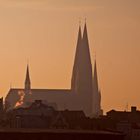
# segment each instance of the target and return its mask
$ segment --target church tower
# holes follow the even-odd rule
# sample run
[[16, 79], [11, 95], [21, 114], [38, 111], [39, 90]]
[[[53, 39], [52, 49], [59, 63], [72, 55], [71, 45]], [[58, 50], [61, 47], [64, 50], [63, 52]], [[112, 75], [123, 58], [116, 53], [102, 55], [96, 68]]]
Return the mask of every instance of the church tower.
[[84, 31], [83, 36], [82, 38], [81, 31], [81, 27], [79, 27], [78, 39], [77, 44], [76, 53], [74, 63], [73, 71], [72, 75], [71, 86], [72, 90], [76, 91], [76, 92], [80, 91], [84, 92], [85, 91], [86, 93], [87, 89], [87, 88], [91, 90], [92, 86], [92, 67], [90, 55], [89, 44], [88, 40], [87, 27], [85, 23]]
[[26, 93], [30, 91], [31, 89], [31, 84], [29, 72], [29, 66], [27, 65], [26, 75], [25, 82], [25, 88], [24, 88]]
[[82, 109], [87, 111], [85, 113], [89, 115], [93, 114], [92, 113], [92, 66], [91, 62], [89, 46], [88, 38], [87, 27], [85, 22], [83, 37], [82, 38], [81, 31], [81, 27], [79, 27], [78, 39], [77, 44], [76, 53], [74, 63], [72, 78], [71, 85], [72, 90], [77, 94], [79, 94], [79, 99], [81, 100], [82, 104], [84, 104]]

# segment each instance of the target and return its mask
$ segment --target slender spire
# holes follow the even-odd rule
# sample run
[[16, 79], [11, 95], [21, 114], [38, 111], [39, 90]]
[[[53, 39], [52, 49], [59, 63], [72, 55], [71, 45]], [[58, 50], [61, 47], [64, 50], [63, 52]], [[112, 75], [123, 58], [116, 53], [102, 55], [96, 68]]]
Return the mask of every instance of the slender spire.
[[[83, 35], [83, 40], [86, 41], [87, 41], [86, 43], [88, 43], [88, 39], [87, 27], [86, 22], [85, 20], [84, 32]], [[90, 44], [86, 44], [88, 45]]]
[[81, 27], [80, 23], [81, 25], [81, 21], [79, 21], [79, 30], [78, 35], [77, 48], [79, 46], [82, 39]]
[[75, 89], [76, 83], [76, 81], [77, 77], [76, 79], [77, 75], [77, 69], [78, 65], [79, 61], [78, 63], [79, 59], [79, 54], [80, 56], [79, 52], [80, 54], [80, 50], [82, 39], [81, 27], [80, 23], [81, 24], [79, 20], [79, 26], [78, 37], [76, 51], [74, 62], [73, 71], [72, 75], [71, 88], [74, 89]]
[[98, 81], [97, 68], [96, 61], [95, 59], [94, 70], [94, 81], [93, 81], [96, 87], [97, 91], [99, 90], [98, 87]]
[[[98, 92], [99, 96], [99, 103], [101, 103], [101, 89], [100, 88]], [[100, 110], [101, 108], [101, 104], [100, 105]]]
[[82, 47], [83, 45], [84, 57], [87, 59], [85, 59], [87, 64], [91, 67], [92, 67], [91, 62], [90, 51], [88, 38], [88, 34], [86, 20], [85, 22], [84, 29], [82, 43], [83, 41], [82, 45], [83, 43]]
[[30, 78], [29, 71], [29, 66], [27, 65], [26, 75], [25, 82], [25, 88], [26, 90], [30, 90], [31, 86]]
[[101, 113], [101, 91], [99, 89], [98, 82], [97, 67], [96, 61], [95, 59], [94, 69], [94, 73], [93, 77], [94, 75], [93, 80], [93, 100], [94, 104], [93, 109], [93, 113], [97, 118]]

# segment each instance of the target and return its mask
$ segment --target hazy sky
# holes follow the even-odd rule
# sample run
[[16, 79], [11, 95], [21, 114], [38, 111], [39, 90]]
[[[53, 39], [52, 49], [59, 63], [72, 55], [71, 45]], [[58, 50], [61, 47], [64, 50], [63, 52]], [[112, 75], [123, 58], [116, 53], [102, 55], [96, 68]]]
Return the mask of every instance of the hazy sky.
[[32, 85], [33, 88], [70, 88], [70, 82], [76, 46], [78, 28], [79, 24], [79, 18], [81, 18], [83, 28], [85, 16], [87, 21], [92, 62], [94, 63], [94, 56], [96, 51], [97, 64], [99, 79], [99, 83], [102, 93], [102, 108], [107, 111], [113, 108], [124, 110], [127, 102], [130, 108], [131, 105], [136, 105], [140, 108], [140, 7], [140, 0], [58, 0], [0, 0], [0, 67], [1, 65], [0, 74], [0, 95], [5, 97], [10, 87], [10, 82], [12, 87], [24, 87], [25, 73], [27, 62], [29, 60]]

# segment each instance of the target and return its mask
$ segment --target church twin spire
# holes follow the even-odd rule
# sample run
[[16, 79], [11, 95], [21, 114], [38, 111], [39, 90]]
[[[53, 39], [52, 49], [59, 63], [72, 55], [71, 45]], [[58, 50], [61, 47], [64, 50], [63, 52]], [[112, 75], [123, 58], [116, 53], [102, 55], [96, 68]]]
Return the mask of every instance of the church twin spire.
[[85, 24], [83, 33], [83, 37], [81, 31], [81, 26], [79, 26], [78, 38], [77, 43], [76, 52], [74, 62], [72, 77], [71, 84], [71, 88], [75, 93], [79, 93], [81, 96], [83, 93], [83, 97], [88, 99], [89, 105], [91, 102], [91, 105], [87, 108], [90, 108], [90, 112], [92, 109], [92, 114], [93, 112], [94, 116], [98, 116], [100, 113], [101, 109], [100, 105], [101, 99], [101, 97], [98, 85], [98, 81], [97, 70], [96, 61], [95, 59], [94, 70], [94, 75], [92, 72], [92, 65], [91, 61], [89, 44], [88, 37], [87, 26], [85, 22]]
[[91, 80], [93, 80], [89, 77], [92, 77], [92, 67], [90, 55], [89, 46], [87, 30], [86, 22], [85, 24], [83, 34], [82, 36], [81, 30], [81, 26], [79, 26], [78, 38], [77, 42], [76, 51], [74, 62], [72, 77], [71, 84], [71, 89], [76, 91], [81, 88], [85, 86], [83, 85], [86, 83], [89, 85], [91, 85], [87, 83], [91, 83]]

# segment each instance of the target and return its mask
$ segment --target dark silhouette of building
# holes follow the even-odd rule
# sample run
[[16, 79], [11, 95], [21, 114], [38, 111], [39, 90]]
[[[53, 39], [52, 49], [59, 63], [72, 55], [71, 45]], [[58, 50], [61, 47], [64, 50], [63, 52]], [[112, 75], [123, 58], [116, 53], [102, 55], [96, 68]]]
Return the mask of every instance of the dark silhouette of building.
[[12, 109], [14, 110], [9, 110], [6, 114], [6, 120], [10, 121], [7, 127], [12, 128], [32, 128], [37, 129], [37, 128], [41, 129], [45, 128], [46, 129], [78, 129], [83, 128], [82, 121], [86, 119], [86, 117], [83, 111], [68, 111], [70, 110], [58, 111], [53, 108], [53, 107], [43, 104], [41, 100], [36, 100], [36, 101], [32, 103], [29, 107], [23, 108], [23, 107]]
[[134, 123], [140, 123], [140, 110], [139, 112], [135, 106], [132, 106], [131, 109], [131, 111], [118, 111], [112, 110], [108, 112], [107, 113], [107, 117], [117, 121], [128, 121]]
[[4, 97], [0, 98], [0, 120], [3, 119], [4, 108], [3, 103], [3, 98]]
[[8, 121], [9, 119], [9, 127], [12, 128], [37, 128], [35, 129], [40, 128], [49, 128], [52, 120], [56, 114], [56, 112], [53, 107], [43, 104], [41, 100], [36, 100], [36, 101], [32, 103], [29, 107], [23, 108], [24, 107], [16, 108], [7, 112], [6, 117]]
[[[15, 108], [6, 112], [5, 112], [3, 120], [0, 121], [0, 125], [3, 131], [2, 133], [0, 130], [0, 135], [4, 135], [5, 131], [7, 132], [5, 133], [11, 133], [15, 134], [15, 132], [21, 132], [26, 134], [27, 132], [30, 134], [34, 133], [37, 131], [43, 135], [47, 136], [53, 133], [57, 133], [57, 136], [63, 139], [65, 135], [70, 136], [75, 139], [76, 138], [81, 139], [81, 136], [85, 135], [86, 137], [84, 138], [90, 137], [95, 139], [104, 138], [110, 139], [112, 140], [114, 136], [116, 140], [120, 140], [124, 138], [124, 137], [127, 138], [128, 134], [125, 130], [132, 130], [133, 138], [138, 138], [138, 136], [135, 136], [135, 133], [140, 133], [138, 127], [134, 129], [130, 129], [129, 125], [125, 125], [120, 122], [112, 117], [108, 116], [101, 116], [98, 118], [92, 118], [86, 117], [83, 111], [68, 110], [64, 110], [62, 111], [56, 110], [52, 107], [45, 104], [40, 100], [35, 100], [32, 104], [27, 107], [21, 107]], [[135, 113], [136, 109], [136, 108], [133, 107], [132, 109]], [[61, 132], [61, 136], [59, 135]], [[40, 137], [41, 138], [44, 136]]]
[[3, 102], [3, 98], [4, 97], [0, 98], [0, 114], [4, 111]]
[[6, 112], [6, 119], [9, 124], [7, 124], [7, 127], [12, 128], [32, 128], [37, 129], [37, 128], [41, 129], [45, 128], [46, 129], [58, 129], [85, 130], [105, 130], [107, 129], [112, 130], [116, 130], [116, 127], [117, 121], [109, 118], [110, 117], [104, 116], [103, 116], [99, 118], [92, 118], [86, 117], [83, 111], [81, 110], [77, 111], [67, 110], [60, 111], [56, 110], [52, 107], [45, 104], [43, 104], [41, 100], [36, 100], [36, 101], [32, 103], [29, 107], [21, 107], [10, 110]]
[[106, 118], [109, 119], [109, 120], [114, 122], [115, 126], [114, 128], [118, 131], [123, 132], [125, 135], [125, 140], [139, 140], [140, 138], [140, 111], [134, 106], [132, 106], [131, 109], [131, 111], [118, 111], [112, 110], [108, 112], [107, 111], [107, 115]]
[[86, 118], [86, 117], [83, 111], [73, 111], [65, 110], [63, 111], [57, 111], [57, 112], [51, 124], [51, 128], [68, 129], [81, 129], [79, 130], [83, 129], [84, 125], [85, 124], [81, 122], [87, 119]]
[[66, 110], [64, 109], [73, 110], [83, 110], [86, 115], [89, 116], [94, 116], [98, 117], [101, 113], [101, 95], [98, 86], [97, 70], [96, 63], [95, 61], [94, 74], [93, 76], [92, 70], [92, 66], [90, 54], [88, 37], [87, 28], [86, 24], [85, 24], [83, 36], [82, 35], [81, 31], [81, 27], [79, 27], [78, 39], [77, 43], [76, 52], [73, 69], [72, 76], [71, 85], [71, 89], [35, 89], [31, 88], [31, 82], [29, 74], [29, 68], [27, 65], [27, 69], [25, 82], [25, 86], [23, 89], [17, 88], [11, 88], [8, 93], [5, 100], [8, 105], [11, 109], [18, 106], [25, 105], [29, 105], [35, 100], [43, 100], [43, 101], [48, 103], [49, 104], [53, 104], [59, 110]]

